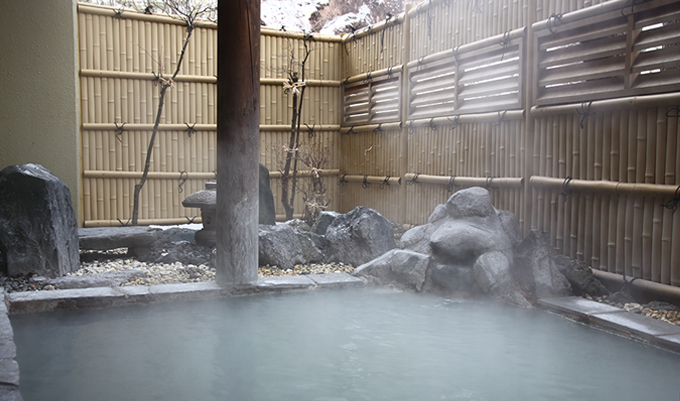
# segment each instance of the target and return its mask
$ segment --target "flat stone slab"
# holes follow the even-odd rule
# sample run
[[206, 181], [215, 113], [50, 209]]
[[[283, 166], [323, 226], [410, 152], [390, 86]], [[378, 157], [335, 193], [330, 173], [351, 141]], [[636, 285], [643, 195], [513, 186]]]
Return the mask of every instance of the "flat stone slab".
[[676, 352], [680, 353], [680, 334], [674, 334], [672, 335], [668, 335], [658, 336], [655, 338], [656, 342], [655, 345], [664, 348], [673, 350]]
[[623, 309], [578, 297], [546, 298], [538, 301], [538, 306], [585, 323], [626, 337], [635, 339], [671, 351], [680, 352], [680, 327], [669, 323], [642, 315], [629, 312]]
[[257, 290], [263, 291], [280, 290], [304, 289], [315, 286], [315, 282], [307, 276], [280, 276], [276, 277], [259, 277], [256, 286]]
[[148, 246], [158, 239], [156, 233], [161, 229], [139, 226], [133, 226], [129, 227], [110, 227], [78, 228], [79, 244], [80, 249], [87, 250], [105, 250], [126, 247], [131, 248]]
[[587, 321], [589, 317], [595, 314], [608, 313], [613, 313], [626, 312], [619, 308], [609, 305], [589, 300], [584, 298], [571, 296], [572, 297], [544, 298], [539, 300], [538, 305], [545, 309], [555, 311], [580, 321]]
[[153, 299], [151, 300], [199, 299], [204, 298], [224, 296], [228, 295], [228, 291], [214, 282], [200, 282], [198, 283], [164, 284], [153, 285], [149, 287], [149, 293]]
[[316, 283], [318, 287], [326, 288], [327, 287], [331, 288], [357, 285], [361, 285], [365, 284], [364, 280], [350, 275], [350, 274], [342, 272], [342, 273], [315, 274], [311, 274], [306, 276]]
[[117, 287], [135, 277], [146, 277], [143, 271], [136, 269], [131, 269], [129, 270], [116, 271], [78, 276], [66, 276], [48, 280], [45, 284], [53, 285], [56, 289], [90, 288], [95, 287]]
[[645, 316], [624, 311], [620, 313], [599, 314], [591, 316], [591, 322], [595, 325], [608, 329], [612, 329], [618, 332], [622, 332], [641, 340], [649, 341], [651, 337], [680, 334], [680, 327], [672, 324]]
[[64, 309], [99, 307], [110, 306], [127, 303], [124, 294], [112, 288], [106, 287], [95, 287], [97, 288], [71, 289], [48, 291], [19, 292], [7, 294], [6, 296], [10, 304], [9, 312], [12, 314], [19, 313], [30, 313]]

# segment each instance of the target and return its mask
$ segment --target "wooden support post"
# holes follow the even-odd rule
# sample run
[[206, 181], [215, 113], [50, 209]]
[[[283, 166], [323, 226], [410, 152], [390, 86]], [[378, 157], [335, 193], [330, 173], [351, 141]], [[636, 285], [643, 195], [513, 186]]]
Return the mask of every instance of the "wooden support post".
[[219, 0], [218, 15], [218, 83], [217, 142], [217, 235], [216, 282], [225, 287], [235, 287], [253, 285], [258, 280], [258, 181], [260, 70], [260, 0]]

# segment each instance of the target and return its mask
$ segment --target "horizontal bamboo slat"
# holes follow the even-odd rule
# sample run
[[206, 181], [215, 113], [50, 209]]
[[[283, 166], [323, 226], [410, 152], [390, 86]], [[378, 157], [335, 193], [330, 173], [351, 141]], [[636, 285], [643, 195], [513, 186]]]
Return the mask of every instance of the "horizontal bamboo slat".
[[537, 176], [532, 176], [529, 181], [531, 186], [535, 188], [555, 189], [561, 189], [565, 191], [587, 192], [611, 195], [623, 195], [653, 197], [664, 198], [673, 198], [680, 195], [680, 186], [673, 185], [629, 183], [621, 182], [580, 180], [576, 179], [566, 179]]
[[485, 177], [441, 176], [437, 176], [412, 173], [408, 173], [403, 176], [407, 183], [421, 183], [441, 185], [448, 185], [466, 187], [478, 186], [492, 188], [521, 188], [524, 184], [524, 178], [514, 177]]

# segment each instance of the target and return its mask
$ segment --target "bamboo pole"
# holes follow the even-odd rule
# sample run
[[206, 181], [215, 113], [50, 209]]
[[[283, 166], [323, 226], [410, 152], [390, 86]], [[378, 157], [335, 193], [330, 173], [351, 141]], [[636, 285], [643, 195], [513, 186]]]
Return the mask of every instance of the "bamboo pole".
[[524, 184], [524, 178], [512, 177], [477, 177], [455, 176], [437, 176], [424, 174], [406, 173], [403, 177], [406, 182], [442, 185], [448, 185], [465, 187], [478, 186], [496, 188], [521, 188]]
[[[606, 111], [636, 109], [641, 108], [668, 106], [680, 105], [680, 92], [669, 93], [639, 96], [626, 97], [592, 101], [590, 104], [590, 112], [596, 113]], [[581, 109], [581, 103], [577, 104], [569, 104], [553, 106], [534, 106], [530, 107], [530, 115], [535, 117], [560, 114], [577, 114]]]
[[[671, 261], [673, 250], [673, 241], [674, 215], [669, 208], [664, 208], [663, 213], [662, 243], [661, 248], [661, 267], [660, 282], [666, 284], [671, 284], [671, 273], [673, 266]], [[679, 141], [677, 141], [678, 129], [678, 119], [666, 119], [666, 148], [664, 184], [672, 184], [676, 182], [676, 166], [677, 162], [676, 158], [678, 153], [677, 146]], [[665, 110], [667, 114], [669, 110]]]
[[584, 180], [576, 179], [566, 180], [561, 178], [557, 178], [541, 176], [532, 176], [529, 181], [532, 188], [541, 189], [564, 189], [575, 192], [584, 192], [613, 195], [620, 195], [636, 197], [655, 197], [669, 199], [673, 198], [678, 187], [677, 185], [654, 184], [642, 184], [596, 180]]
[[[402, 39], [403, 43], [402, 54], [403, 71], [401, 75], [401, 92], [400, 97], [401, 119], [400, 123], [401, 129], [399, 140], [399, 153], [398, 172], [401, 177], [408, 171], [411, 158], [409, 154], [409, 128], [405, 127], [405, 122], [408, 115], [408, 102], [410, 90], [409, 79], [409, 68], [407, 65], [411, 52], [412, 19], [408, 13], [415, 7], [411, 4], [406, 4], [402, 28]], [[408, 192], [406, 186], [400, 186], [399, 201], [399, 223], [404, 224], [413, 222], [412, 218], [409, 214]]]
[[[670, 263], [670, 284], [676, 286], [680, 286], [680, 213], [673, 213], [672, 225], [672, 241]], [[675, 170], [674, 174], [675, 184], [680, 184], [680, 162], [678, 162], [677, 157], [680, 153], [680, 140], [677, 140], [677, 136], [680, 135], [680, 125], [678, 122], [679, 118], [671, 118], [669, 121], [669, 126], [675, 128], [672, 135], [676, 136], [675, 163]]]
[[[197, 211], [197, 213], [194, 218], [179, 217], [173, 218], [139, 219], [139, 226], [158, 225], [171, 225], [186, 224], [190, 222], [198, 224], [202, 223], [202, 219]], [[121, 221], [115, 220], [88, 220], [84, 221], [83, 226], [87, 228], [92, 227], [115, 227], [124, 225], [126, 220], [121, 219]]]

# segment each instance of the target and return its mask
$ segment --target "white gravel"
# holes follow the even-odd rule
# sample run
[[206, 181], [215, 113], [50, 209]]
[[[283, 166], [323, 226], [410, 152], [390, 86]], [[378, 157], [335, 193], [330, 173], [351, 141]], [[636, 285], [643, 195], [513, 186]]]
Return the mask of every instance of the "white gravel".
[[[113, 250], [106, 251], [107, 254], [120, 255], [120, 258], [94, 261], [90, 262], [82, 262], [80, 269], [69, 274], [69, 276], [78, 276], [133, 269], [141, 270], [145, 274], [145, 278], [135, 278], [122, 285], [147, 285], [215, 281], [215, 269], [205, 265], [185, 265], [179, 262], [171, 263], [153, 263], [141, 262], [133, 258], [128, 258], [126, 247]], [[353, 266], [341, 263], [297, 265], [292, 269], [283, 270], [275, 266], [263, 266], [259, 268], [259, 276], [281, 276], [311, 274], [323, 274], [344, 272], [351, 274], [354, 270]]]

